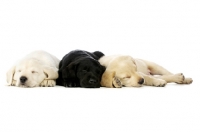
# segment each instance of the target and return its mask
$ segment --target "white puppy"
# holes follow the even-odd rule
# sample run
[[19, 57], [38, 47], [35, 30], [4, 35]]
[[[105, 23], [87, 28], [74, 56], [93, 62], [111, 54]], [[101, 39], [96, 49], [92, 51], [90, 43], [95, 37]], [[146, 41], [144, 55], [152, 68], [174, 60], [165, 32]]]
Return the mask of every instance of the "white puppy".
[[47, 87], [55, 86], [56, 84], [55, 80], [58, 78], [58, 72], [59, 59], [58, 59], [54, 56], [44, 51], [35, 51], [27, 55], [22, 59], [15, 64], [7, 73], [7, 82], [9, 86], [28, 87], [36, 87], [40, 86]]

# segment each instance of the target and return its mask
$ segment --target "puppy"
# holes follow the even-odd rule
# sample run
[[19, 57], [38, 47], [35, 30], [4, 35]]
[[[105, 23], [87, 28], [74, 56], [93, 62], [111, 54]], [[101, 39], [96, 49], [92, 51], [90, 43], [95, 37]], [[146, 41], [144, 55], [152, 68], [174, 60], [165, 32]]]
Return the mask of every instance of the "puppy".
[[[174, 82], [180, 84], [188, 84], [192, 83], [193, 80], [190, 78], [185, 78], [183, 74], [182, 73], [174, 74], [173, 74], [161, 66], [153, 62], [147, 61], [145, 60], [132, 58], [131, 56], [115, 55], [111, 56], [104, 56], [99, 59], [100, 64], [106, 67], [106, 70], [102, 76], [101, 83], [102, 86], [111, 88], [116, 87], [116, 88], [125, 86], [126, 87], [139, 87], [143, 85], [162, 87], [166, 85], [167, 83]], [[154, 75], [160, 75], [158, 76], [152, 76]]]
[[58, 69], [59, 61], [56, 57], [44, 51], [35, 51], [27, 55], [22, 59], [15, 64], [7, 73], [7, 82], [9, 86], [28, 87], [36, 87], [41, 86], [46, 87], [50, 86], [55, 86], [55, 81], [58, 77], [58, 72], [57, 74]]
[[96, 51], [92, 53], [86, 51], [80, 50], [74, 50], [65, 55], [61, 61], [60, 60], [59, 69], [59, 77], [57, 80], [57, 84], [62, 86], [69, 87], [76, 87], [95, 88], [99, 88], [100, 86], [101, 77], [104, 71], [105, 71], [105, 67], [99, 64], [98, 59], [104, 55], [104, 54], [98, 51]]

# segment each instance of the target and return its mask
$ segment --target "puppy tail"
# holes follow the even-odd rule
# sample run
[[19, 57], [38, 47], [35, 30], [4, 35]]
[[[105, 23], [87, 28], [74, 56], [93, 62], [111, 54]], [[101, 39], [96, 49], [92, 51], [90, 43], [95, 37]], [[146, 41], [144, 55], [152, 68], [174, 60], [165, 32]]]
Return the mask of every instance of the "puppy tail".
[[103, 55], [104, 57], [104, 54], [103, 53], [99, 51], [95, 51], [95, 52], [92, 53], [98, 57], [99, 60]]

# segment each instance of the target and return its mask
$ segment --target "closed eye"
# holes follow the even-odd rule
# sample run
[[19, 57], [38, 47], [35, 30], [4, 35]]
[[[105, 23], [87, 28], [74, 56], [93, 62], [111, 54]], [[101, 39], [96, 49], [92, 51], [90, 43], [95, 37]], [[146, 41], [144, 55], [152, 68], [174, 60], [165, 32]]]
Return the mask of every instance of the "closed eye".
[[88, 71], [86, 70], [82, 70], [83, 73], [86, 73]]
[[123, 77], [123, 79], [128, 79], [132, 77], [130, 76], [125, 76], [127, 77]]
[[36, 71], [30, 71], [33, 73], [39, 73]]

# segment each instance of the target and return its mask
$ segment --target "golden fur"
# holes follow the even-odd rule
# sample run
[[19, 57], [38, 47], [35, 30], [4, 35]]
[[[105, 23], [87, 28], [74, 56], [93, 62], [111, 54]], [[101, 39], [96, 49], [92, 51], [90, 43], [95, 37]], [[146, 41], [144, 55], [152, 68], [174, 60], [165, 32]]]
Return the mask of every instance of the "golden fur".
[[[117, 55], [114, 55], [110, 56], [105, 56], [101, 57], [99, 61], [102, 65], [106, 67], [106, 70], [102, 76], [101, 85], [101, 86], [106, 87], [111, 87], [109, 88], [116, 87], [123, 87], [121, 86], [130, 87], [138, 87], [142, 86], [142, 84], [146, 85], [151, 86], [164, 86], [168, 83], [173, 82], [180, 84], [188, 84], [192, 83], [193, 80], [190, 78], [185, 78], [183, 74], [182, 73], [174, 74], [173, 74], [161, 66], [155, 63], [148, 61], [140, 59], [135, 59], [130, 56]], [[141, 79], [145, 81], [141, 84], [137, 83], [140, 82], [141, 83]], [[160, 75], [158, 76], [152, 76], [154, 75]]]

